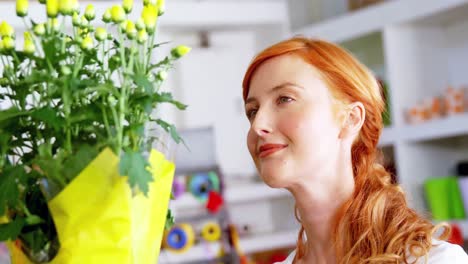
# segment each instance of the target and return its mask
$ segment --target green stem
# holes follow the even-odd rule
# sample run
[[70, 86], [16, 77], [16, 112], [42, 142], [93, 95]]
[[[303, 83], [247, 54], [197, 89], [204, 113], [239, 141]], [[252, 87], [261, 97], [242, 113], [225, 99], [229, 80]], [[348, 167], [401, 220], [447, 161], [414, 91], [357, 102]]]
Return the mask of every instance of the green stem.
[[119, 111], [118, 122], [116, 122], [117, 126], [117, 155], [120, 156], [120, 153], [123, 146], [123, 129], [125, 117], [125, 113], [126, 109], [125, 109], [127, 98], [127, 88], [126, 81], [127, 79], [125, 58], [124, 54], [125, 50], [124, 41], [121, 31], [119, 27], [118, 33], [120, 42], [119, 50], [120, 50], [121, 61], [123, 68], [122, 74], [121, 91], [119, 99]]
[[149, 47], [146, 47], [146, 49], [148, 49], [147, 61], [145, 69], [145, 74], [149, 73], [147, 71], [147, 70], [150, 66], [151, 59], [153, 48], [152, 48], [154, 44], [154, 40], [155, 38], [156, 32], [153, 32], [150, 39], [149, 40]]

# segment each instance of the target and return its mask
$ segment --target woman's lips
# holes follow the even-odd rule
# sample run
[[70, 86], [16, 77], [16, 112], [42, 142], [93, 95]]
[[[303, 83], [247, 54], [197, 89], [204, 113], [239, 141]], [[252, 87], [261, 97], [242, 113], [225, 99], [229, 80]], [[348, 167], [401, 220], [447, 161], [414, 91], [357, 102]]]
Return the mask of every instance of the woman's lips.
[[263, 158], [268, 156], [280, 150], [281, 150], [288, 146], [287, 145], [281, 144], [263, 144], [259, 149], [259, 158]]

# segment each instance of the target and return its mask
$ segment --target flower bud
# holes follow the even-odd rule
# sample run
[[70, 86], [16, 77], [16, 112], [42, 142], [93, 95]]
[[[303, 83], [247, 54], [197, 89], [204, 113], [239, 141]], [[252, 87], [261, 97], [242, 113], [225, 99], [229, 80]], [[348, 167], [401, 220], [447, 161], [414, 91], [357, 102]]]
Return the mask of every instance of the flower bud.
[[141, 44], [145, 43], [148, 39], [148, 35], [145, 29], [141, 29], [143, 30], [138, 31], [137, 41], [140, 45]]
[[61, 73], [64, 75], [70, 75], [71, 73], [71, 69], [67, 66], [62, 66], [61, 69]]
[[111, 9], [111, 18], [114, 23], [120, 23], [125, 20], [125, 12], [121, 5], [114, 5]]
[[130, 39], [134, 39], [136, 37], [137, 31], [135, 25], [131, 20], [127, 20], [126, 27], [126, 33], [128, 38]]
[[81, 26], [81, 19], [78, 14], [77, 12], [74, 12], [72, 16], [72, 22], [73, 26], [77, 27]]
[[39, 3], [44, 4], [46, 3], [46, 0], [39, 0]]
[[187, 54], [191, 49], [192, 48], [182, 45], [180, 45], [175, 48], [171, 50], [171, 55], [176, 58], [179, 58]]
[[50, 18], [55, 18], [57, 16], [58, 12], [59, 5], [58, 0], [46, 0], [47, 17], [48, 16]]
[[135, 24], [138, 31], [139, 30], [145, 29], [145, 25], [143, 20], [140, 16], [140, 19], [139, 17]]
[[150, 4], [143, 7], [142, 16], [141, 16], [143, 20], [146, 27], [147, 32], [151, 33], [150, 34], [154, 32], [155, 29], [158, 16], [158, 12], [156, 6]]
[[165, 0], [158, 0], [157, 5], [158, 12], [158, 16], [160, 16], [164, 14], [165, 10]]
[[44, 23], [40, 23], [35, 25], [33, 31], [34, 29], [34, 33], [38, 36], [41, 36], [45, 34], [45, 27]]
[[95, 10], [94, 5], [90, 4], [88, 5], [87, 6], [85, 10], [85, 14], [84, 14], [86, 18], [88, 21], [92, 21], [95, 17]]
[[110, 22], [112, 18], [111, 15], [111, 10], [109, 7], [104, 13], [102, 17], [102, 21], [106, 23]]
[[93, 40], [89, 35], [85, 37], [84, 37], [81, 43], [81, 48], [85, 50], [91, 50], [93, 47]]
[[3, 42], [3, 46], [4, 50], [10, 50], [14, 49], [15, 45], [13, 38], [12, 38], [9, 36], [4, 36], [2, 42]]
[[74, 6], [72, 0], [60, 0], [59, 3], [59, 12], [64, 15], [71, 15], [74, 10]]
[[0, 37], [4, 37], [8, 36], [10, 37], [14, 37], [14, 30], [12, 26], [10, 25], [5, 21], [3, 21], [0, 25]]
[[156, 77], [160, 80], [163, 81], [167, 78], [167, 74], [168, 75], [166, 71], [163, 70], [158, 72]]
[[82, 27], [86, 27], [90, 24], [89, 23], [88, 19], [84, 16], [82, 16], [80, 20], [80, 26]]
[[107, 32], [105, 28], [99, 27], [97, 29], [96, 27], [95, 37], [98, 41], [102, 41], [106, 39], [107, 37]]
[[25, 33], [24, 31], [24, 46], [23, 51], [28, 54], [34, 54], [35, 50], [35, 46], [33, 42], [32, 36], [31, 36], [30, 32], [26, 31]]
[[28, 11], [28, 9], [29, 5], [28, 0], [17, 0], [16, 3], [16, 12], [17, 16], [21, 17], [25, 17], [27, 15]]
[[129, 14], [132, 10], [134, 1], [132, 0], [123, 0], [123, 4], [122, 5], [124, 10], [126, 14]]
[[60, 27], [60, 24], [58, 19], [57, 18], [53, 18], [51, 21], [52, 25], [52, 29], [55, 31], [59, 31]]

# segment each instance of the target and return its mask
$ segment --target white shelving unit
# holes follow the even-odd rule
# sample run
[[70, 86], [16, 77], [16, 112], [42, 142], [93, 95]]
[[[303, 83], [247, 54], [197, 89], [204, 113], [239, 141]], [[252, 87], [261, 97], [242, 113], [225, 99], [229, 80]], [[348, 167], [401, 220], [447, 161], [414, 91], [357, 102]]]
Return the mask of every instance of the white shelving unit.
[[[292, 35], [299, 34], [328, 40], [342, 45], [354, 54], [377, 74], [385, 79], [389, 88], [392, 125], [384, 129], [379, 145], [385, 149], [390, 149], [396, 165], [397, 175], [399, 181], [408, 194], [410, 205], [418, 211], [428, 213], [423, 190], [424, 180], [433, 177], [453, 175], [452, 169], [457, 161], [468, 159], [468, 112], [459, 115], [440, 118], [415, 125], [410, 125], [405, 122], [404, 111], [426, 97], [441, 95], [449, 85], [457, 88], [468, 85], [468, 13], [468, 0], [393, 0], [345, 14], [296, 29]], [[453, 221], [463, 226], [465, 238], [468, 238], [468, 221]]]

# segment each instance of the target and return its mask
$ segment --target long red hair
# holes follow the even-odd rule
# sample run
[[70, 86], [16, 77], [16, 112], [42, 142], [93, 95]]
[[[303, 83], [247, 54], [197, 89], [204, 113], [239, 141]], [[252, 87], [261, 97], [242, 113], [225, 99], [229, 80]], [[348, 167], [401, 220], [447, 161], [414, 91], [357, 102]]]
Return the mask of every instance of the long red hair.
[[[336, 100], [345, 103], [358, 101], [363, 103], [366, 111], [366, 118], [359, 135], [354, 142], [351, 150], [355, 187], [352, 197], [344, 203], [336, 213], [332, 228], [333, 232], [332, 237], [335, 247], [337, 263], [408, 263], [409, 254], [416, 258], [426, 256], [431, 247], [432, 237], [439, 226], [435, 226], [429, 221], [421, 217], [413, 210], [409, 208], [404, 194], [401, 188], [392, 182], [391, 176], [377, 161], [380, 154], [376, 146], [383, 128], [382, 115], [384, 108], [381, 89], [376, 79], [368, 69], [344, 49], [336, 45], [325, 41], [300, 37], [295, 37], [276, 44], [260, 52], [252, 61], [245, 74], [243, 82], [243, 99], [247, 98], [252, 77], [259, 66], [267, 60], [282, 55], [290, 55], [297, 56], [317, 69], [321, 77], [330, 89]], [[304, 255], [304, 228], [301, 227], [298, 237], [295, 261]], [[447, 239], [449, 232], [448, 227], [444, 225], [445, 229], [439, 239]]]

